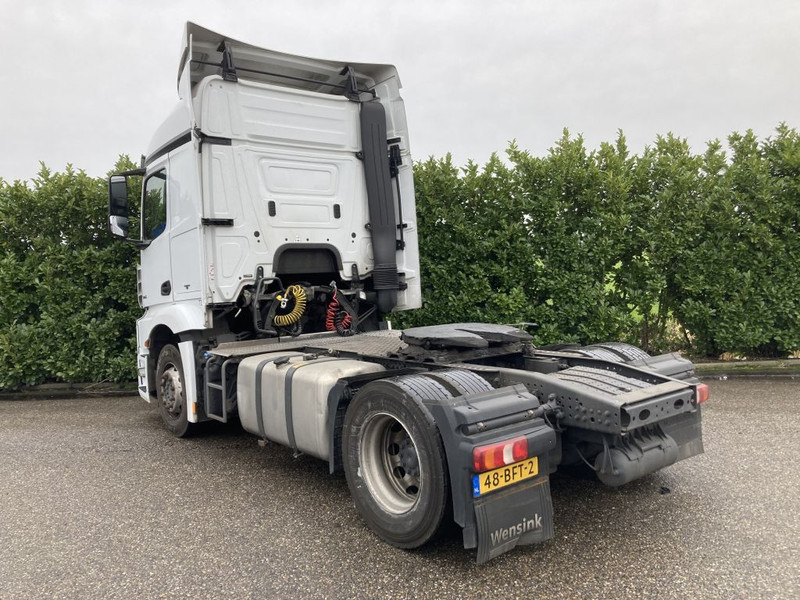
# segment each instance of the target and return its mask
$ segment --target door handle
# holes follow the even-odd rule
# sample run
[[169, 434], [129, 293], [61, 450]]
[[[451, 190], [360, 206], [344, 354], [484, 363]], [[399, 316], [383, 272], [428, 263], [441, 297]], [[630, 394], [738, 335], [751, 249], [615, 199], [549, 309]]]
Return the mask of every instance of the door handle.
[[164, 282], [161, 285], [161, 294], [162, 296], [166, 296], [170, 295], [171, 291], [171, 283], [169, 280]]

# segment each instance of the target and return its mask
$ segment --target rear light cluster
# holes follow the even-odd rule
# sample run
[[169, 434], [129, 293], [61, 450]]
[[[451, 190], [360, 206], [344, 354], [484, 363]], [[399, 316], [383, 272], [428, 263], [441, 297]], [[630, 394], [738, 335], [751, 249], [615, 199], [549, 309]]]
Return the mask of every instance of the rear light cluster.
[[708, 385], [702, 383], [697, 385], [697, 403], [700, 404], [706, 402], [709, 398], [709, 389]]
[[476, 447], [473, 451], [473, 468], [476, 473], [487, 471], [514, 463], [528, 458], [528, 443], [526, 437], [522, 436], [513, 439], [488, 445]]

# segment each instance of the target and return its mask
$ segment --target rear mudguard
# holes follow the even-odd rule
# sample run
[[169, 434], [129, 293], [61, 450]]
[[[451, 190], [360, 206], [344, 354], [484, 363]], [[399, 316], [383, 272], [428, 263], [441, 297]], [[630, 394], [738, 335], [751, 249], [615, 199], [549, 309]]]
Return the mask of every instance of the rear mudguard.
[[[454, 519], [463, 529], [464, 548], [477, 548], [477, 563], [483, 563], [517, 546], [547, 541], [554, 535], [552, 502], [550, 497], [549, 475], [551, 468], [551, 454], [557, 450], [557, 437], [555, 432], [542, 418], [535, 416], [540, 405], [539, 400], [519, 385], [451, 398], [432, 398], [424, 402], [436, 421], [446, 451], [453, 499]], [[521, 483], [479, 496], [472, 464], [473, 451], [475, 447], [524, 435], [528, 440], [529, 457], [538, 456], [538, 475]]]

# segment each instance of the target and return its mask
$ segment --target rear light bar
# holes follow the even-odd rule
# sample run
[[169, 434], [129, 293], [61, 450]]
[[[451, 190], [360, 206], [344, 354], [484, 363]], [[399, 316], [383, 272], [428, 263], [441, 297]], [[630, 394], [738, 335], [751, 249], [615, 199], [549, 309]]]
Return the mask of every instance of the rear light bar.
[[709, 389], [708, 385], [702, 383], [697, 385], [697, 404], [701, 404], [705, 402], [709, 399]]
[[487, 471], [523, 460], [528, 458], [528, 443], [526, 437], [522, 436], [513, 439], [474, 448], [473, 453], [473, 468], [476, 473]]

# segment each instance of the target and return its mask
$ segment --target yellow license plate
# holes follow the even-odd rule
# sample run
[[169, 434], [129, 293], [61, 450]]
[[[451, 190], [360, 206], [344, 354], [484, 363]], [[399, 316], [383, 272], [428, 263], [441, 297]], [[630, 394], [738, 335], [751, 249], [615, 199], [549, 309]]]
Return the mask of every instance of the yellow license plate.
[[538, 456], [519, 462], [473, 476], [473, 496], [477, 497], [484, 494], [533, 477], [538, 474]]

